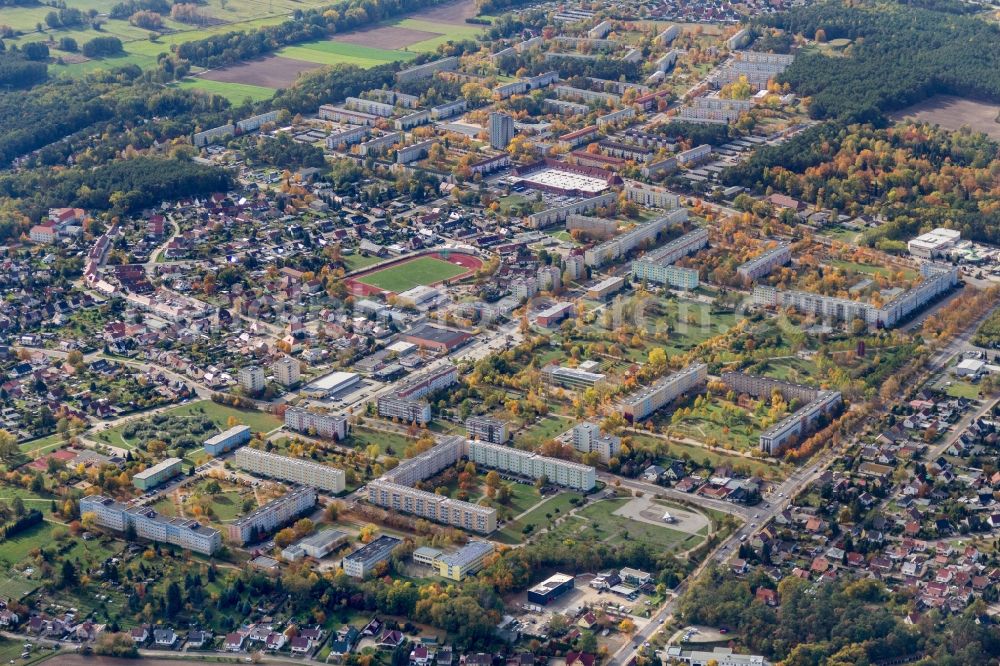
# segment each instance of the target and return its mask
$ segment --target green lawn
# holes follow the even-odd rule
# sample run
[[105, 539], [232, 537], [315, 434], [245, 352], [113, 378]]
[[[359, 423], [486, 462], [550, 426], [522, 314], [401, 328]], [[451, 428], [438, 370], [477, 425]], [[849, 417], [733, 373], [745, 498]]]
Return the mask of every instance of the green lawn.
[[527, 443], [531, 449], [536, 449], [545, 442], [570, 429], [573, 424], [571, 421], [554, 416], [546, 416], [538, 422], [531, 425], [527, 428], [518, 432], [516, 439], [520, 442]]
[[52, 544], [51, 533], [56, 524], [44, 522], [27, 529], [11, 537], [5, 538], [0, 544], [0, 563], [9, 568], [27, 559], [31, 551]]
[[266, 100], [274, 96], [275, 90], [267, 87], [245, 84], [215, 81], [196, 77], [189, 77], [176, 84], [179, 88], [202, 90], [225, 98], [234, 104], [239, 104], [248, 98], [255, 102]]
[[342, 260], [347, 271], [356, 271], [373, 265], [383, 260], [381, 257], [367, 256], [355, 253], [356, 254], [342, 255]]
[[518, 520], [508, 523], [494, 535], [497, 540], [507, 543], [522, 543], [525, 537], [524, 528], [530, 524], [535, 532], [547, 526], [551, 520], [547, 515], [556, 516], [567, 512], [573, 507], [571, 500], [582, 498], [578, 493], [562, 492], [549, 498]]
[[64, 442], [62, 435], [55, 433], [48, 436], [23, 442], [19, 446], [22, 452], [33, 457], [43, 455], [59, 448]]
[[399, 293], [420, 285], [428, 285], [452, 278], [467, 272], [467, 268], [433, 257], [424, 256], [383, 269], [356, 279], [360, 282], [387, 291]]
[[415, 53], [404, 51], [383, 49], [339, 42], [328, 40], [319, 40], [286, 47], [277, 52], [279, 56], [328, 65], [343, 64], [354, 64], [364, 68], [395, 61], [407, 61], [415, 57]]
[[[732, 444], [734, 448], [741, 450], [749, 450], [756, 447], [761, 430], [758, 426], [756, 417], [736, 405], [715, 397], [710, 404], [703, 408], [705, 413], [698, 411], [691, 416], [682, 418], [673, 428], [678, 432], [696, 440], [718, 446]], [[746, 420], [734, 421], [727, 426], [723, 405], [739, 410], [740, 416], [745, 415]], [[685, 401], [689, 404], [693, 401]]]
[[761, 460], [709, 450], [700, 446], [673, 441], [644, 434], [632, 434], [633, 441], [638, 445], [658, 452], [665, 457], [675, 459], [690, 459], [699, 464], [708, 463], [713, 466], [722, 466], [744, 468], [752, 474], [760, 476], [766, 479], [784, 478], [785, 474], [781, 467]]
[[842, 260], [833, 259], [827, 262], [832, 266], [840, 268], [847, 271], [852, 272], [870, 275], [876, 275], [891, 276], [898, 272], [902, 272], [904, 279], [910, 280], [915, 279], [918, 275], [917, 271], [910, 269], [897, 269], [893, 267], [864, 264]]
[[557, 527], [545, 538], [553, 538], [561, 540], [596, 541], [618, 544], [628, 541], [638, 541], [646, 543], [659, 551], [684, 550], [694, 547], [702, 540], [704, 535], [690, 534], [658, 525], [614, 515], [612, 514], [631, 500], [628, 499], [615, 499], [596, 502], [586, 507]]
[[398, 458], [402, 458], [404, 450], [414, 441], [402, 435], [369, 429], [362, 426], [352, 428], [349, 436], [343, 443], [347, 446], [362, 450], [371, 444], [375, 444], [378, 448], [380, 455], [390, 455]]

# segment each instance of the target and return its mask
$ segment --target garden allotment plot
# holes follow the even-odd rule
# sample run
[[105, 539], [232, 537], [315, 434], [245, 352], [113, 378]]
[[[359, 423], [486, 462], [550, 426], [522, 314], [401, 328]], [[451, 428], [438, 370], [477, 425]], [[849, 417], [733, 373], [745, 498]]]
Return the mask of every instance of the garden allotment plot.
[[420, 285], [430, 285], [459, 276], [468, 272], [469, 268], [440, 259], [432, 257], [421, 257], [356, 278], [356, 281], [385, 291], [399, 293]]

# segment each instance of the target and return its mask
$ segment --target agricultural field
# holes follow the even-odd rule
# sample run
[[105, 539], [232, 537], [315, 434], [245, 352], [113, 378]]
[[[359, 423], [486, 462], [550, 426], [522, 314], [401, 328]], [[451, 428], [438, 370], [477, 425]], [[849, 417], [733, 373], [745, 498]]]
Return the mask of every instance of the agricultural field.
[[[197, 89], [224, 97], [232, 103], [237, 104], [248, 98], [255, 102], [266, 100], [274, 95], [275, 89], [262, 86], [212, 80], [198, 77], [189, 77], [176, 84], [179, 87], [187, 89]], [[162, 254], [158, 258], [165, 259]]]
[[420, 285], [429, 285], [456, 277], [468, 272], [468, 268], [433, 257], [423, 256], [403, 263], [388, 267], [360, 277], [355, 278], [355, 281], [389, 292], [399, 293]]

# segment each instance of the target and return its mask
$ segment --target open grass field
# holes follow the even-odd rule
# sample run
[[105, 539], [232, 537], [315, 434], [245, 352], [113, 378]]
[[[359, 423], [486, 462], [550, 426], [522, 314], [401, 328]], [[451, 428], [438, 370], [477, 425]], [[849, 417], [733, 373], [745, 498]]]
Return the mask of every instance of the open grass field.
[[389, 292], [399, 293], [420, 285], [431, 285], [469, 272], [467, 268], [433, 257], [423, 256], [409, 261], [382, 269], [361, 277], [355, 278], [356, 281]]
[[614, 514], [619, 509], [631, 500], [628, 499], [615, 499], [596, 502], [582, 509], [551, 530], [545, 538], [563, 541], [572, 540], [592, 542], [596, 541], [618, 544], [628, 541], [637, 541], [647, 543], [658, 551], [686, 550], [699, 544], [704, 539], [703, 535], [691, 534]]
[[180, 88], [201, 90], [224, 97], [234, 104], [238, 104], [248, 97], [253, 101], [262, 101], [270, 98], [275, 94], [275, 89], [263, 86], [217, 81], [199, 77], [189, 77], [176, 84]]
[[531, 526], [529, 533], [545, 528], [553, 518], [569, 511], [573, 506], [571, 500], [578, 500], [582, 497], [578, 493], [564, 492], [552, 496], [519, 519], [508, 523], [494, 535], [498, 541], [506, 543], [522, 543], [525, 534], [524, 530]]
[[638, 445], [658, 452], [666, 458], [675, 459], [689, 459], [701, 464], [705, 464], [715, 467], [746, 468], [750, 473], [765, 479], [781, 479], [787, 476], [786, 469], [782, 466], [751, 458], [710, 450], [703, 447], [644, 434], [633, 434], [633, 441]]
[[342, 255], [342, 260], [347, 271], [354, 271], [369, 267], [383, 260], [379, 257], [367, 256], [355, 253], [350, 255]]
[[841, 260], [834, 259], [827, 262], [832, 266], [840, 268], [846, 271], [869, 275], [877, 275], [889, 276], [894, 275], [898, 272], [902, 273], [905, 279], [910, 280], [915, 279], [918, 275], [917, 271], [910, 269], [906, 269], [898, 270], [893, 267], [871, 265]]
[[352, 428], [349, 436], [343, 443], [347, 446], [362, 450], [373, 444], [378, 447], [380, 455], [390, 455], [401, 459], [404, 451], [413, 441], [402, 435], [369, 429], [362, 426]]
[[406, 61], [415, 57], [415, 53], [400, 50], [382, 49], [364, 45], [331, 40], [319, 40], [286, 47], [277, 52], [278, 56], [325, 65], [346, 64], [354, 64], [364, 68], [395, 61]]
[[518, 432], [516, 439], [520, 442], [528, 443], [531, 449], [536, 449], [546, 441], [553, 438], [569, 429], [573, 424], [573, 422], [554, 416], [546, 416], [539, 421], [532, 424], [524, 430]]
[[[753, 415], [726, 401], [716, 398], [711, 403], [696, 411], [696, 415], [684, 417], [676, 424], [672, 426], [673, 431], [684, 436], [716, 446], [730, 447], [743, 451], [752, 450], [755, 446], [761, 431]], [[739, 414], [738, 418], [732, 418], [733, 414]]]

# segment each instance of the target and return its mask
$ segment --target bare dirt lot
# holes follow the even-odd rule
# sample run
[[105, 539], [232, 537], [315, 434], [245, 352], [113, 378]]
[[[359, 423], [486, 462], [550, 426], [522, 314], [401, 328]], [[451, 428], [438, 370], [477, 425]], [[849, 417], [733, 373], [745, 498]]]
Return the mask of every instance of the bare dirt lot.
[[399, 50], [413, 44], [437, 37], [440, 33], [392, 26], [384, 26], [357, 30], [353, 32], [335, 36], [333, 41], [389, 50]]
[[476, 16], [478, 12], [474, 0], [460, 0], [462, 1], [427, 9], [413, 14], [412, 18], [459, 25], [467, 25], [465, 20]]
[[321, 68], [321, 64], [277, 56], [270, 56], [260, 59], [221, 69], [204, 72], [200, 77], [209, 80], [230, 83], [238, 83], [273, 88], [286, 88], [296, 81], [299, 74]]
[[947, 129], [956, 130], [966, 125], [976, 131], [982, 132], [994, 139], [1000, 139], [1000, 123], [996, 122], [1000, 109], [1000, 105], [975, 101], [947, 95], [937, 95], [892, 115], [893, 120], [915, 120], [937, 124]]

